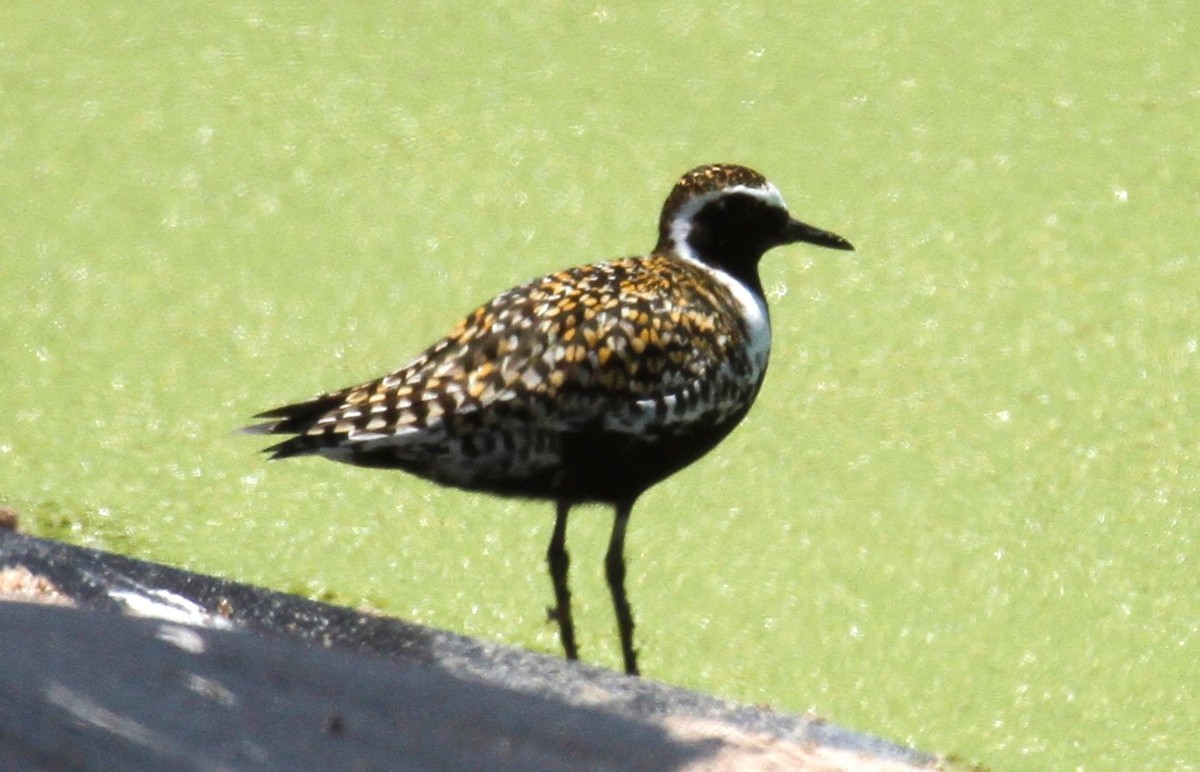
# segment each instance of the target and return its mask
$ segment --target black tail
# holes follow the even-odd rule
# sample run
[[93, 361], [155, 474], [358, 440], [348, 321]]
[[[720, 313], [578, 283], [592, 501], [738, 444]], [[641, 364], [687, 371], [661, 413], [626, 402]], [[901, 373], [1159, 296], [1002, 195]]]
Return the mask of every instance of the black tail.
[[277, 434], [299, 435], [267, 448], [263, 452], [272, 453], [272, 460], [309, 452], [325, 444], [316, 438], [303, 436], [324, 415], [342, 405], [346, 395], [344, 391], [320, 396], [310, 400], [283, 406], [255, 415], [255, 419], [267, 419], [265, 422], [246, 426], [241, 429], [241, 433], [254, 435]]

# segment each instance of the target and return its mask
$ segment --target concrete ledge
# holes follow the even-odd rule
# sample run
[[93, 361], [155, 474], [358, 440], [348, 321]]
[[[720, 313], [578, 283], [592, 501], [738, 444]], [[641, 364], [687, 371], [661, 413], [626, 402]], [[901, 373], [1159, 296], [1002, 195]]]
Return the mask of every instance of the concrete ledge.
[[810, 718], [774, 713], [559, 659], [472, 640], [462, 636], [176, 569], [0, 530], [0, 600], [45, 600], [50, 605], [0, 602], [0, 768], [279, 769], [865, 769], [898, 770], [939, 766], [936, 757]]

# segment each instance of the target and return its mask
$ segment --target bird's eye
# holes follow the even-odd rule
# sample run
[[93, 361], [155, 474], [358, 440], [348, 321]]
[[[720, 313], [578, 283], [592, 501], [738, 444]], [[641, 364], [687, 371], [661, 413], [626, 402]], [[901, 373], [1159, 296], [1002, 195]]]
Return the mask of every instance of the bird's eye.
[[715, 203], [715, 207], [716, 211], [724, 215], [731, 214], [736, 214], [743, 210], [744, 206], [744, 202], [740, 201], [738, 197], [730, 196], [726, 196], [718, 199]]

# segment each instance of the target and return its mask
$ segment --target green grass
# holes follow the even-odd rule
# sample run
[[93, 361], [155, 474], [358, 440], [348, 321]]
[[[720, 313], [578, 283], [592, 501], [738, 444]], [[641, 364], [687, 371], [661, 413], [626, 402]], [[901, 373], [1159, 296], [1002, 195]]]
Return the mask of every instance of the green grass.
[[[0, 494], [32, 532], [398, 615], [540, 651], [556, 652], [543, 559], [551, 507], [447, 491], [411, 478], [313, 461], [265, 465], [255, 440], [230, 433], [254, 412], [397, 368], [490, 295], [554, 268], [647, 250], [660, 204], [678, 173], [704, 161], [744, 161], [769, 175], [801, 218], [845, 235], [859, 248], [850, 256], [797, 246], [772, 253], [762, 267], [777, 333], [769, 379], [752, 416], [716, 453], [643, 497], [629, 531], [630, 582], [645, 670], [651, 677], [789, 711], [815, 710], [833, 721], [1001, 768], [1183, 768], [1200, 756], [1190, 717], [1196, 715], [1200, 437], [1194, 395], [1200, 375], [1196, 230], [1200, 65], [1185, 3], [1107, 5], [1096, 13], [1007, 3], [985, 9], [871, 2], [790, 9], [778, 4], [506, 4], [364, 4], [317, 11], [302, 3], [112, 7], [19, 3], [0, 9], [0, 373], [8, 420], [0, 424]], [[617, 668], [620, 658], [600, 564], [610, 520], [599, 508], [572, 519], [574, 587], [584, 659]]]

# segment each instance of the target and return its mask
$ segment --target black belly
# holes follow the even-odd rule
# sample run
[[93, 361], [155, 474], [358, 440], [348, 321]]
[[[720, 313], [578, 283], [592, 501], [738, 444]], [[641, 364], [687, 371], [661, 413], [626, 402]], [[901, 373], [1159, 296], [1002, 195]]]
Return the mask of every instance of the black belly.
[[428, 458], [417, 461], [401, 458], [389, 451], [357, 453], [343, 460], [361, 466], [400, 469], [433, 481], [463, 489], [508, 496], [573, 502], [630, 503], [652, 486], [699, 459], [729, 434], [745, 415], [743, 411], [720, 422], [706, 425], [702, 422], [690, 424], [685, 431], [673, 434], [641, 435], [584, 429], [561, 436], [561, 460], [559, 464], [531, 475], [488, 474], [466, 481], [441, 474], [437, 463]]

